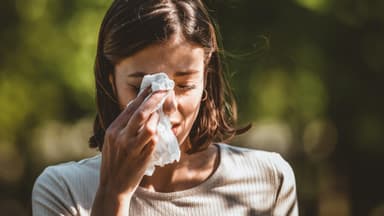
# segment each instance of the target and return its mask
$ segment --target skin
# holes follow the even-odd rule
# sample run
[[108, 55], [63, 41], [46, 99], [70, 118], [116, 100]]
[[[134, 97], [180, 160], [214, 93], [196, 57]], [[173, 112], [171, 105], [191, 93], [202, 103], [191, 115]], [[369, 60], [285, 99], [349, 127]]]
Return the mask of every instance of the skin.
[[[130, 200], [137, 187], [143, 187], [150, 191], [167, 192], [182, 190], [196, 186], [206, 180], [213, 172], [218, 164], [218, 149], [213, 145], [201, 152], [190, 155], [185, 153], [185, 147], [191, 141], [187, 138], [199, 111], [204, 86], [205, 72], [205, 58], [204, 49], [187, 41], [181, 37], [172, 37], [169, 41], [148, 47], [116, 64], [114, 77], [110, 76], [110, 81], [114, 86], [122, 109], [121, 113], [110, 126], [107, 130], [102, 151], [102, 159], [100, 173], [100, 182], [91, 215], [128, 215]], [[143, 176], [151, 155], [158, 140], [156, 127], [159, 117], [154, 111], [157, 105], [167, 92], [161, 91], [153, 93], [148, 100], [143, 101], [150, 93], [150, 88], [138, 95], [137, 94], [143, 75], [165, 71], [169, 78], [175, 80], [175, 89], [171, 91], [164, 103], [163, 110], [169, 117], [173, 131], [181, 145], [181, 157], [179, 162], [156, 168], [153, 176]]]

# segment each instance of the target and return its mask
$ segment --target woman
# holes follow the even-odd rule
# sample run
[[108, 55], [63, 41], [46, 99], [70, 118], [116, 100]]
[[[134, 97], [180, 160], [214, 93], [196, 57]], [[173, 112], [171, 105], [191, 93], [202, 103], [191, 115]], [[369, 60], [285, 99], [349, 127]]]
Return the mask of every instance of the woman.
[[[243, 131], [235, 129], [236, 111], [232, 95], [221, 66], [218, 44], [213, 24], [201, 0], [116, 0], [112, 4], [105, 16], [100, 30], [95, 68], [95, 74], [97, 93], [97, 115], [94, 125], [94, 134], [90, 141], [91, 147], [97, 147], [102, 151], [100, 155], [77, 162], [72, 162], [48, 167], [37, 180], [34, 187], [32, 199], [34, 215], [298, 215], [294, 175], [291, 168], [278, 154], [230, 146], [221, 142], [229, 139]], [[172, 130], [180, 144], [181, 154], [180, 161], [156, 168], [152, 176], [143, 176], [158, 139], [156, 127], [159, 117], [154, 110], [164, 96], [169, 93], [162, 107], [172, 125]], [[138, 89], [144, 75], [156, 73], [164, 71], [175, 83], [175, 88], [169, 92], [163, 91], [151, 92], [148, 88], [138, 95]]]

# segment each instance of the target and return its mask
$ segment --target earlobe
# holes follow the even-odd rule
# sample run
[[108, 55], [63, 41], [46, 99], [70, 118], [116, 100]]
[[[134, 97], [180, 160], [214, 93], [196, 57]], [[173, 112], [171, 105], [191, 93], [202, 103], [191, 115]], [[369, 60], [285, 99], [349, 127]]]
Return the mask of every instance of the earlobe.
[[202, 102], [206, 101], [208, 97], [208, 93], [206, 89], [204, 87], [201, 100]]

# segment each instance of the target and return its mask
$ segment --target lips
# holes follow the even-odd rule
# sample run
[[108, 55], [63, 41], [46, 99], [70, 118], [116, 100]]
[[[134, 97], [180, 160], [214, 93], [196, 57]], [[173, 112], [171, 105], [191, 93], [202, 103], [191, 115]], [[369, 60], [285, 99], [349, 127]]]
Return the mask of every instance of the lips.
[[181, 124], [172, 124], [172, 130], [175, 136], [176, 136], [180, 127], [178, 126]]

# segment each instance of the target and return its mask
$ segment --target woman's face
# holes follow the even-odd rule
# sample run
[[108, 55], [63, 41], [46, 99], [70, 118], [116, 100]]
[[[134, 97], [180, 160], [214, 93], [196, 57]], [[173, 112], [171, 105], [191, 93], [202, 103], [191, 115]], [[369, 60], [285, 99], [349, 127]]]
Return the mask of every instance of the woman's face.
[[120, 104], [125, 107], [128, 102], [136, 97], [143, 77], [143, 75], [164, 72], [175, 82], [175, 88], [170, 93], [163, 106], [164, 113], [168, 115], [172, 125], [172, 129], [176, 136], [180, 144], [185, 142], [199, 111], [200, 104], [204, 86], [204, 80], [205, 66], [204, 61], [205, 57], [203, 48], [181, 39], [173, 39], [163, 43], [150, 46], [127, 58], [115, 65], [115, 86]]

